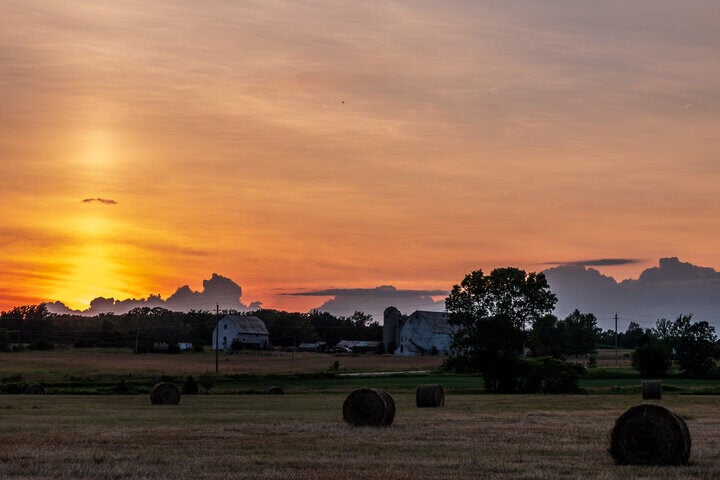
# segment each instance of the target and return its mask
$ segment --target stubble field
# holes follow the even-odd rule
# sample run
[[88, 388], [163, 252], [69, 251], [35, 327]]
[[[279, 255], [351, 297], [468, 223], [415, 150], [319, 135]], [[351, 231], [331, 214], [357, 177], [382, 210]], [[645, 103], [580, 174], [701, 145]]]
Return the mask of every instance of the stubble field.
[[686, 418], [693, 443], [690, 467], [616, 467], [607, 453], [609, 433], [616, 418], [629, 407], [642, 402], [638, 396], [613, 395], [543, 396], [448, 395], [446, 408], [416, 409], [412, 394], [394, 394], [398, 411], [393, 425], [386, 428], [352, 428], [342, 421], [341, 408], [345, 395], [221, 396], [207, 395], [184, 396], [178, 406], [152, 406], [146, 396], [0, 396], [0, 476], [4, 479], [216, 479], [239, 478], [266, 479], [407, 479], [430, 478], [459, 479], [675, 479], [719, 478], [720, 474], [720, 399], [712, 396], [667, 396], [660, 403]]

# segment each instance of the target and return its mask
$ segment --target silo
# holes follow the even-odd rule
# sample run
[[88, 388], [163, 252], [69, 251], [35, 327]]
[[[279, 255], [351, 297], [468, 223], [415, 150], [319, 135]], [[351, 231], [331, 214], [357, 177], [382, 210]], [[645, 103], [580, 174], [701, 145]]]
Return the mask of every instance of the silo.
[[402, 316], [401, 312], [397, 308], [390, 306], [384, 310], [383, 319], [383, 352], [392, 354], [397, 345], [397, 338]]

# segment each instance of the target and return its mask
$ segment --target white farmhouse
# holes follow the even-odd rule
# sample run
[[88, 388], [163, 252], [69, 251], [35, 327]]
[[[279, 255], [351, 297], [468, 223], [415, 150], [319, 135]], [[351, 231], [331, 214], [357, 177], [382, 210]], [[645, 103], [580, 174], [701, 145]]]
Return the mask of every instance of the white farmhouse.
[[417, 311], [406, 317], [393, 307], [385, 309], [384, 316], [383, 334], [385, 351], [397, 355], [405, 355], [409, 356], [438, 354], [443, 355], [451, 354], [451, 341], [456, 328], [448, 323], [448, 317], [445, 312]]
[[269, 333], [265, 324], [261, 319], [255, 316], [237, 315], [225, 315], [218, 323], [213, 331], [212, 340], [212, 349], [217, 350], [216, 338], [219, 342], [220, 348], [224, 350], [229, 350], [234, 340], [238, 339], [244, 348], [257, 349], [269, 348]]

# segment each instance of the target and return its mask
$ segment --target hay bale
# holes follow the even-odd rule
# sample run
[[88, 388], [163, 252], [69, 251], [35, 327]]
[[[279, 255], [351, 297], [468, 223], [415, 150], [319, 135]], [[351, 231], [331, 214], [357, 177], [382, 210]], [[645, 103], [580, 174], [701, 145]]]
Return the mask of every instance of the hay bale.
[[343, 419], [348, 423], [355, 426], [387, 426], [391, 425], [394, 419], [395, 411], [395, 404], [393, 398], [386, 392], [380, 389], [361, 388], [357, 389], [350, 393], [344, 402], [343, 407]]
[[27, 387], [25, 391], [26, 394], [35, 395], [43, 395], [47, 392], [46, 391], [45, 387], [41, 384], [37, 383], [38, 384], [32, 384]]
[[283, 395], [284, 391], [281, 387], [277, 386], [272, 386], [267, 389], [266, 394], [271, 395]]
[[658, 380], [654, 380], [650, 381], [641, 381], [642, 389], [642, 396], [643, 400], [652, 399], [661, 399], [661, 382]]
[[153, 405], [177, 405], [180, 400], [180, 391], [177, 386], [169, 382], [162, 382], [155, 385], [150, 392], [150, 399]]
[[686, 423], [678, 416], [667, 409], [658, 405], [648, 404], [642, 404], [629, 409], [617, 419], [611, 435], [611, 443], [609, 452], [617, 464], [632, 465], [687, 465], [689, 460], [691, 445], [691, 438]]
[[443, 407], [445, 403], [444, 388], [439, 384], [431, 384], [427, 385], [420, 385], [416, 387], [416, 405], [418, 408], [433, 407]]

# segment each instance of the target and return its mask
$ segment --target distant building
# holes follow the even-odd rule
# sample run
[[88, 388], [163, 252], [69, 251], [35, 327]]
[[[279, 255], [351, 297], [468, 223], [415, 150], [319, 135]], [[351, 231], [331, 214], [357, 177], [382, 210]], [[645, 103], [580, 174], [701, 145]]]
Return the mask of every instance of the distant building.
[[354, 353], [382, 353], [383, 345], [381, 341], [368, 341], [346, 340], [342, 340], [334, 347], [339, 350], [346, 349], [350, 349]]
[[269, 347], [269, 333], [265, 324], [261, 319], [255, 316], [237, 315], [225, 315], [218, 323], [213, 331], [212, 338], [212, 349], [217, 350], [216, 338], [219, 342], [220, 348], [227, 351], [231, 348], [233, 341], [238, 340], [242, 348], [257, 349], [264, 349]]
[[298, 345], [298, 351], [315, 352], [324, 352], [327, 348], [327, 343], [323, 341], [318, 342], [303, 342]]
[[173, 347], [176, 347], [175, 352], [192, 350], [194, 345], [190, 342], [154, 342], [152, 347], [152, 351], [155, 352], [165, 353], [171, 351]]
[[445, 312], [417, 311], [408, 316], [403, 316], [399, 310], [394, 307], [388, 307], [384, 313], [383, 338], [383, 347], [385, 352], [397, 355], [452, 355], [451, 347], [452, 337], [457, 328], [448, 324], [448, 317]]

